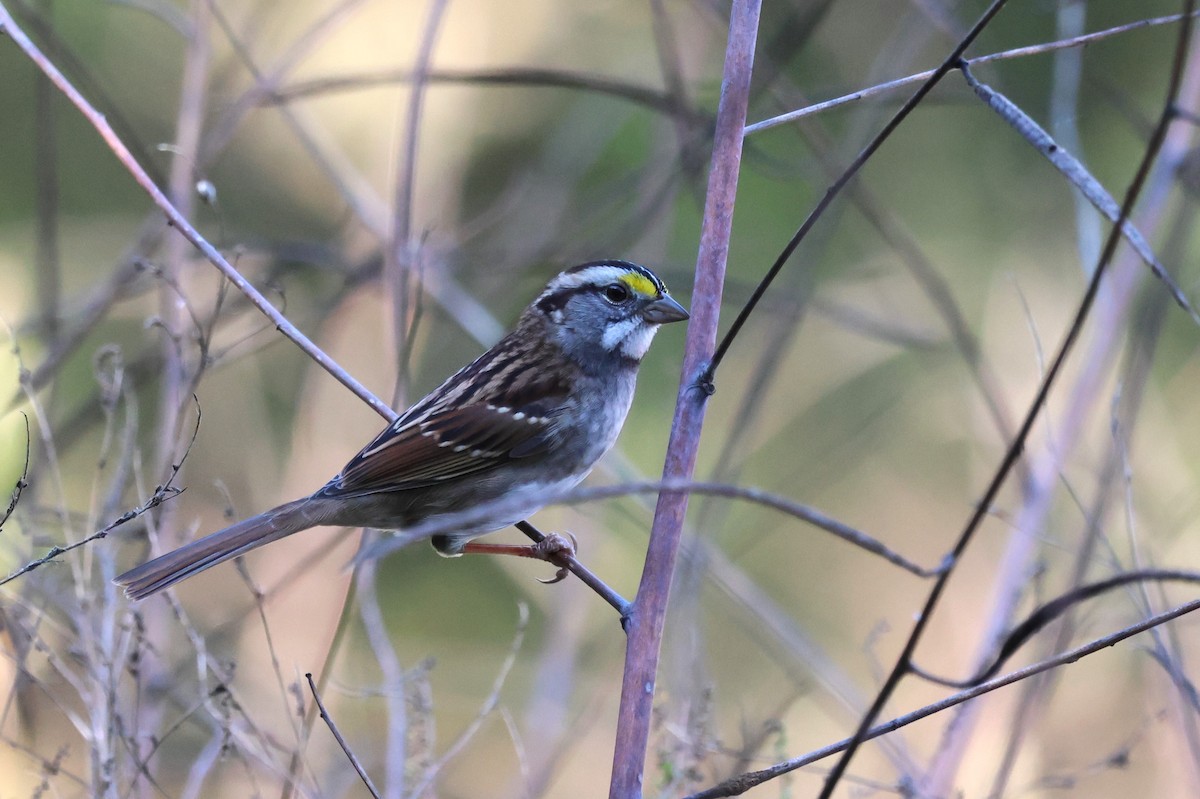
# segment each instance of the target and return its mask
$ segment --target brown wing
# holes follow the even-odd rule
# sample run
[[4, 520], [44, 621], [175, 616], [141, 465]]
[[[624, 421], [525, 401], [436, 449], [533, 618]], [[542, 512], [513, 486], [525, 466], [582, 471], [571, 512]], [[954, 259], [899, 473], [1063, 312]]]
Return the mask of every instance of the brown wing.
[[479, 404], [437, 412], [398, 429], [390, 428], [358, 454], [326, 488], [324, 493], [331, 495], [361, 494], [417, 488], [489, 470], [511, 459], [533, 455], [543, 451], [553, 437], [554, 415], [537, 415], [489, 404]]
[[[569, 395], [575, 367], [556, 347], [545, 343], [544, 336], [520, 328], [474, 362], [456, 373], [422, 401], [408, 409], [399, 420], [369, 444], [321, 492], [327, 495], [365, 494], [417, 488], [488, 471], [510, 460], [541, 454], [552, 442], [563, 404]], [[539, 324], [537, 317], [522, 318], [523, 325]]]

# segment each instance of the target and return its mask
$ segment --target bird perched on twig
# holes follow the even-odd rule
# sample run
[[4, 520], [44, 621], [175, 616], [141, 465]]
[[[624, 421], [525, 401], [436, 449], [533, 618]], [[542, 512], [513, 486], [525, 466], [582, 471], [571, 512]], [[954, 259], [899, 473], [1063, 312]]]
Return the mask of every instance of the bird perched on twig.
[[[688, 314], [650, 269], [625, 261], [609, 260], [582, 264], [557, 275], [520, 317], [514, 331], [405, 412], [348, 462], [339, 474], [314, 493], [239, 522], [158, 557], [115, 578], [128, 596], [138, 600], [254, 548], [318, 525], [404, 529], [505, 498], [519, 498], [505, 508], [520, 507], [481, 526], [431, 537], [437, 552], [451, 556], [472, 552], [516, 554], [545, 558], [554, 553], [542, 544], [527, 546], [481, 543], [471, 539], [520, 521], [544, 505], [543, 497], [578, 484], [616, 440], [631, 404], [638, 367], [660, 325], [688, 319]], [[554, 536], [550, 546], [564, 547], [561, 537]]]

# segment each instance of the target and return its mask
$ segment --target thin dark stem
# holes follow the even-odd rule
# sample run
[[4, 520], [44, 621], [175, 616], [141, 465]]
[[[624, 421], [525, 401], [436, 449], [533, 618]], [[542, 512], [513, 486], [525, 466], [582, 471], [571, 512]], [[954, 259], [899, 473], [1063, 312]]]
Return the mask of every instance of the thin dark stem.
[[[337, 624], [324, 655], [319, 682], [321, 691], [325, 689], [332, 677], [334, 659], [340, 651], [355, 617], [358, 578], [360, 570], [356, 568], [352, 574], [343, 600]], [[300, 739], [290, 757], [280, 799], [290, 799], [300, 791], [300, 776], [306, 762], [306, 749], [317, 714], [315, 704], [306, 709], [300, 730]]]
[[0, 579], [0, 587], [74, 550], [105, 538], [117, 528], [139, 517], [181, 493], [183, 490], [170, 485], [166, 485], [158, 488], [148, 500], [136, 508], [125, 513], [104, 527], [81, 539], [65, 546], [53, 546], [42, 556], [25, 564], [10, 574]]
[[962, 689], [976, 686], [996, 676], [1007, 661], [1035, 635], [1055, 620], [1082, 603], [1118, 588], [1134, 584], [1175, 581], [1195, 584], [1200, 582], [1200, 572], [1163, 569], [1145, 569], [1123, 573], [1098, 582], [1078, 586], [1040, 606], [1009, 632], [1002, 642], [991, 662], [967, 679], [957, 679], [939, 676], [910, 662], [909, 667], [913, 674], [942, 686]]
[[[546, 505], [563, 504], [568, 505], [599, 501], [635, 494], [698, 494], [742, 500], [770, 508], [824, 530], [919, 577], [929, 577], [940, 573], [941, 568], [927, 568], [900, 554], [877, 539], [814, 508], [759, 489], [716, 482], [669, 479], [574, 489], [546, 496]], [[404, 531], [404, 535], [388, 537], [367, 546], [356, 556], [356, 561], [380, 558], [407, 546], [413, 541], [483, 523], [497, 516], [503, 516], [515, 503], [501, 500], [417, 525]], [[530, 534], [529, 529], [537, 530], [527, 522], [521, 522], [517, 526], [535, 541], [539, 541], [545, 536]]]
[[[874, 722], [903, 677], [910, 672], [913, 654], [953, 572], [953, 568], [974, 537], [1016, 462], [1025, 448], [1026, 441], [1067, 358], [1070, 354], [1097, 296], [1101, 280], [1107, 271], [1121, 237], [1122, 229], [1145, 182], [1172, 120], [1191, 30], [1193, 0], [1187, 0], [1186, 17], [1181, 26], [1163, 111], [1122, 204], [1119, 217], [1108, 235], [1098, 263], [1064, 340], [1045, 374], [1020, 428], [995, 474], [958, 539], [948, 559], [948, 567], [935, 581], [906, 643], [893, 668], [840, 758], [827, 777], [820, 797], [826, 799], [830, 796]], [[985, 19], [1002, 4], [1004, 0], [996, 0]]]
[[993, 0], [992, 4], [971, 30], [959, 43], [952, 52], [851, 163], [842, 174], [830, 187], [784, 248], [746, 303], [721, 341], [703, 375], [701, 382], [711, 384], [717, 368], [744, 325], [774, 280], [802, 241], [836, 198], [880, 147], [943, 77], [958, 65], [964, 52], [1005, 4], [1008, 0]]
[[380, 799], [380, 795], [358, 758], [350, 748], [323, 704], [311, 673], [306, 673], [305, 677], [321, 717], [325, 722], [349, 761], [374, 799]]
[[[621, 99], [665, 113], [683, 113], [690, 117], [698, 117], [697, 113], [679, 106], [675, 97], [671, 94], [618, 81], [603, 76], [534, 68], [517, 67], [505, 69], [483, 70], [462, 70], [442, 69], [429, 71], [424, 78], [431, 83], [451, 83], [559, 88], [589, 91]], [[283, 103], [296, 99], [333, 92], [362, 90], [381, 85], [414, 81], [417, 77], [411, 70], [388, 70], [382, 71], [316, 79], [275, 90], [266, 99], [273, 103]]]
[[21, 412], [24, 421], [25, 431], [25, 449], [22, 473], [12, 490], [9, 502], [3, 513], [0, 513], [0, 531], [4, 530], [3, 526], [13, 514], [20, 501], [21, 496], [28, 483], [29, 470], [31, 455], [31, 435], [29, 418], [26, 413]]
[[[761, 4], [758, 0], [736, 0], [731, 9], [728, 41], [693, 293], [692, 318], [689, 324], [681, 380], [664, 470], [664, 479], [690, 478], [694, 470], [709, 392], [697, 378], [703, 373], [715, 343], [739, 172]], [[659, 497], [638, 594], [626, 625], [628, 639], [609, 798], [632, 799], [640, 797], [656, 676], [671, 580], [678, 551], [688, 500], [688, 494], [664, 494]]]

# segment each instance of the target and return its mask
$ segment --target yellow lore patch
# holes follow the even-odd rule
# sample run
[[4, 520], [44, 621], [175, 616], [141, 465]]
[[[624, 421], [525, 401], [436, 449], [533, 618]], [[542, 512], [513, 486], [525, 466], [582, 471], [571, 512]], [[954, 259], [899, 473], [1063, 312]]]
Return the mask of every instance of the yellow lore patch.
[[639, 295], [647, 297], [656, 297], [658, 293], [657, 286], [649, 279], [643, 275], [635, 272], [628, 272], [620, 276], [620, 281], [624, 283]]

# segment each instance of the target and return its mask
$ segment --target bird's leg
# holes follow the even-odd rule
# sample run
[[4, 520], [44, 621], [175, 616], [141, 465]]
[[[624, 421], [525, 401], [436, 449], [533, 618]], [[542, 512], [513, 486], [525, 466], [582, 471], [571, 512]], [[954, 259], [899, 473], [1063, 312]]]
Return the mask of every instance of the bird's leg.
[[546, 535], [539, 533], [533, 545], [524, 545], [502, 544], [471, 541], [465, 544], [461, 550], [463, 554], [505, 555], [538, 559], [560, 566], [556, 576], [550, 580], [541, 580], [546, 583], [554, 583], [566, 578], [569, 570], [566, 559], [574, 556], [576, 549], [573, 535], [571, 540], [557, 533]]

